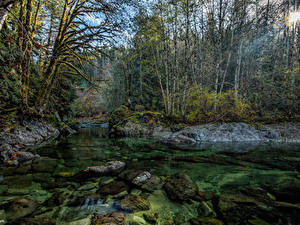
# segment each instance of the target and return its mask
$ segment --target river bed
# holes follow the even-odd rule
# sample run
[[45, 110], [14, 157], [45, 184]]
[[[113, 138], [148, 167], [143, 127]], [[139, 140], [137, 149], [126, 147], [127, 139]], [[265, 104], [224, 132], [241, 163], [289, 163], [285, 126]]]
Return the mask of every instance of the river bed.
[[[95, 214], [103, 215], [113, 212], [122, 212], [126, 217], [126, 224], [253, 224], [296, 225], [300, 224], [300, 144], [266, 143], [207, 143], [175, 146], [163, 144], [154, 139], [138, 138], [108, 138], [107, 128], [95, 128], [91, 129], [83, 129], [76, 135], [60, 140], [56, 140], [45, 146], [31, 151], [42, 156], [37, 160], [26, 162], [17, 168], [9, 167], [2, 167], [0, 171], [0, 224], [63, 224], [89, 224]], [[78, 179], [75, 174], [91, 166], [102, 165], [106, 162], [116, 160], [126, 162], [126, 167], [123, 173], [111, 176]], [[145, 170], [160, 181], [149, 185], [143, 186], [133, 185], [126, 177], [126, 173]], [[190, 199], [182, 198], [176, 187], [180, 189], [186, 180], [196, 185], [197, 193]], [[128, 200], [127, 196], [136, 196], [136, 200], [142, 200], [146, 203], [136, 206], [137, 202], [130, 202], [129, 210], [124, 205], [124, 201]], [[165, 186], [169, 182], [171, 186], [175, 183], [175, 191]], [[110, 191], [103, 191], [106, 187]]]

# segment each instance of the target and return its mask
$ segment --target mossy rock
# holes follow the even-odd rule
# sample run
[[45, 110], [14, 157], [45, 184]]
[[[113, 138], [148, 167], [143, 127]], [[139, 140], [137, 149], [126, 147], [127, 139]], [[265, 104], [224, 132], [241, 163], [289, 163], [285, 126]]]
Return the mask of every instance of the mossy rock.
[[118, 126], [118, 125], [122, 125], [123, 121], [127, 118], [132, 114], [131, 110], [129, 110], [127, 106], [123, 105], [118, 108], [114, 110], [114, 111], [111, 115], [109, 119], [109, 123], [111, 127]]

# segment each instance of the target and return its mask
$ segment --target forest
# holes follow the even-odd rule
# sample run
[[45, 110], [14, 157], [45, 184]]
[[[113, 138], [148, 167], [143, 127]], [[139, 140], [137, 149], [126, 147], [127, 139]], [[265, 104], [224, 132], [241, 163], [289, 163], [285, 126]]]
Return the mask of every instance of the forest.
[[4, 124], [12, 123], [26, 116], [41, 116], [50, 115], [56, 112], [70, 120], [74, 118], [106, 115], [122, 105], [132, 101], [146, 109], [163, 113], [170, 120], [194, 124], [214, 122], [247, 121], [278, 122], [299, 120], [300, 108], [300, 47], [299, 0], [159, 0], [155, 1], [111, 0], [79, 0], [5, 0], [0, 3], [1, 11], [0, 76], [0, 117]]

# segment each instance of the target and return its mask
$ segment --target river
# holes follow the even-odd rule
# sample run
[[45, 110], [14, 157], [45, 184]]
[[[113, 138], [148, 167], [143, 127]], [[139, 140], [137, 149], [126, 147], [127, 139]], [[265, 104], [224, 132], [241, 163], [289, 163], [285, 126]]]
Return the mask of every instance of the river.
[[[257, 224], [296, 225], [300, 224], [300, 144], [260, 143], [212, 143], [176, 146], [163, 144], [154, 139], [138, 138], [108, 138], [106, 128], [94, 128], [92, 129], [83, 129], [77, 134], [67, 138], [54, 141], [42, 147], [32, 150], [35, 154], [39, 154], [41, 158], [32, 162], [27, 162], [18, 168], [2, 167], [0, 171], [0, 224], [71, 224], [86, 224], [95, 213], [102, 214], [118, 211], [126, 215], [128, 224], [149, 224]], [[78, 172], [92, 166], [102, 165], [106, 162], [116, 160], [126, 162], [126, 171], [147, 171], [160, 181], [150, 186], [137, 186], [129, 182], [124, 174], [105, 177], [82, 178], [76, 179]], [[169, 182], [177, 174], [185, 174], [197, 187], [198, 199], [182, 200], [177, 192], [169, 189], [162, 185]], [[146, 200], [150, 209], [126, 210], [120, 202], [129, 194]], [[175, 182], [179, 190], [183, 184], [175, 178]], [[109, 186], [111, 193], [102, 191]], [[115, 189], [120, 188], [120, 194]]]

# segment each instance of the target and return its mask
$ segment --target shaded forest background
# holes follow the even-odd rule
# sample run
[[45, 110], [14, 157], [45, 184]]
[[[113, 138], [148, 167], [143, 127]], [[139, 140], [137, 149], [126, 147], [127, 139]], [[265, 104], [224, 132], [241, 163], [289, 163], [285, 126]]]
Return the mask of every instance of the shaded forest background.
[[220, 121], [253, 121], [276, 122], [300, 120], [300, 21], [293, 20], [300, 5], [300, 0], [160, 0], [155, 1], [109, 0], [58, 0], [54, 1], [40, 0], [14, 0], [1, 3], [1, 10], [8, 12], [6, 18], [1, 12], [0, 75], [0, 116], [3, 123], [13, 123], [22, 115], [37, 115], [44, 116], [58, 112], [60, 116], [68, 118], [97, 116], [110, 112], [124, 104], [135, 103], [143, 109], [162, 112], [169, 119], [191, 123], [204, 123]]

